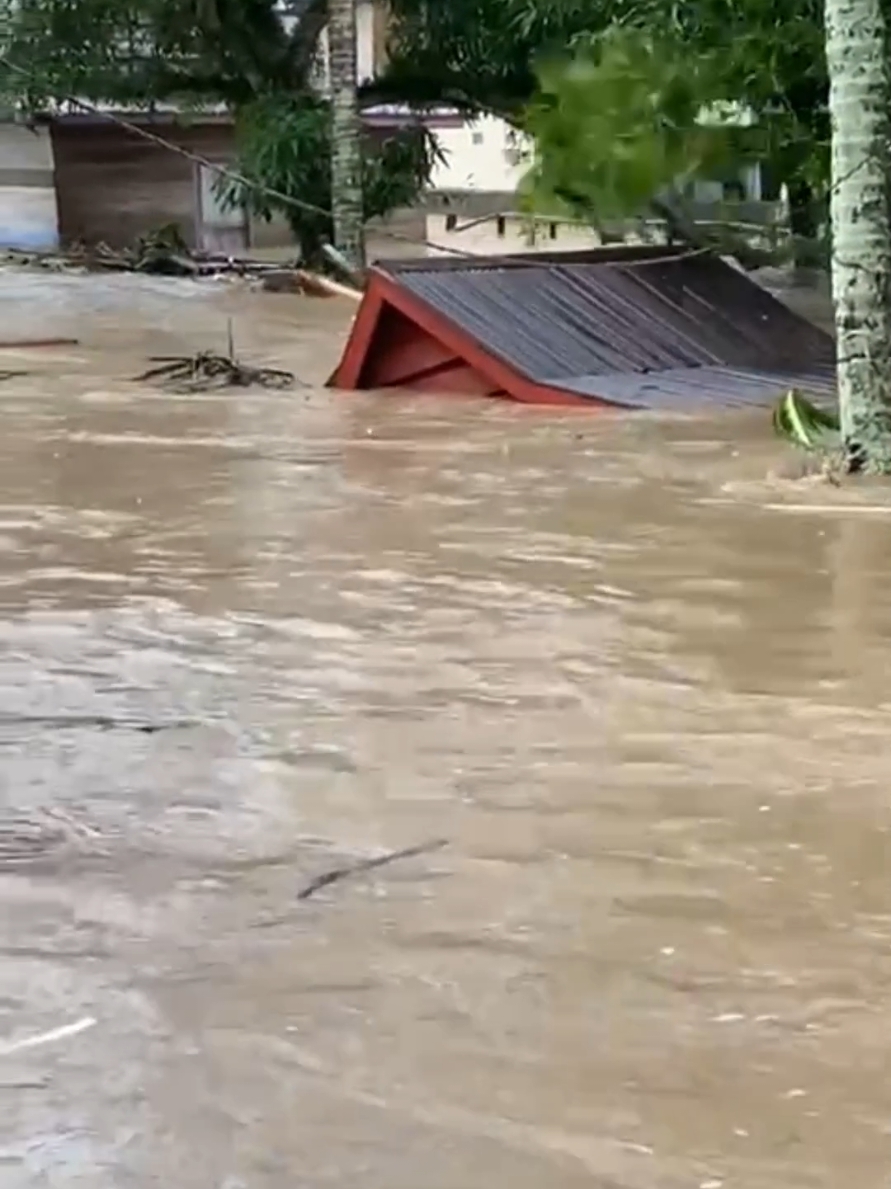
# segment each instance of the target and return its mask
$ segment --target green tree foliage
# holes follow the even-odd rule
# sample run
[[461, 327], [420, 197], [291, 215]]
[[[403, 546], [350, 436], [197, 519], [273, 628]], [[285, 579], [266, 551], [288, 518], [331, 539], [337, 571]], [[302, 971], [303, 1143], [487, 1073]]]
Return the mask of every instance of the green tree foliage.
[[7, 24], [4, 53], [30, 76], [29, 94], [36, 100], [72, 93], [87, 99], [136, 102], [194, 99], [242, 104], [271, 89], [303, 89], [326, 11], [323, 0], [301, 3], [302, 17], [295, 23], [275, 0], [5, 0], [12, 14]]
[[[549, 63], [554, 55], [618, 28], [644, 31], [652, 44], [651, 59], [658, 66], [662, 56], [707, 84], [706, 103], [715, 95], [747, 105], [757, 117], [770, 177], [789, 184], [795, 229], [803, 238], [812, 237], [827, 188], [828, 158], [827, 79], [819, 0], [391, 0], [393, 23], [390, 65], [383, 78], [363, 88], [363, 103], [453, 104], [469, 111], [496, 113], [519, 127], [533, 104], [532, 122], [540, 118], [539, 101], [554, 82]], [[284, 7], [275, 0], [21, 0], [9, 40], [13, 58], [32, 69], [34, 94], [70, 93], [133, 100], [181, 98], [218, 99], [243, 107], [272, 91], [304, 94], [317, 38], [325, 20], [326, 0], [292, 0]], [[659, 74], [655, 86], [674, 103], [678, 96]], [[661, 129], [679, 126], [672, 112], [665, 112]], [[665, 161], [677, 151], [676, 143], [657, 152]], [[699, 141], [682, 155], [696, 158]], [[539, 71], [544, 88], [536, 101]]]
[[702, 124], [702, 106], [720, 95], [720, 69], [714, 55], [688, 60], [682, 47], [671, 46], [640, 29], [615, 25], [604, 33], [576, 41], [573, 55], [542, 62], [537, 93], [526, 113], [525, 128], [534, 138], [538, 150], [531, 174], [532, 195], [547, 202], [555, 197], [580, 217], [595, 210], [602, 219], [643, 211], [654, 197], [702, 173], [713, 173], [729, 155], [728, 137], [718, 129]]
[[828, 82], [820, 0], [687, 0], [672, 8], [667, 20], [662, 0], [650, 0], [650, 13], [660, 31], [681, 40], [692, 55], [718, 53], [722, 63], [722, 82], [727, 99], [745, 102], [764, 122], [770, 131], [772, 152], [787, 155], [781, 163], [785, 168], [802, 169], [807, 180], [817, 183], [828, 175], [829, 124], [828, 119]]
[[[660, 25], [680, 35], [692, 55], [717, 51], [722, 57], [723, 87], [727, 98], [745, 103], [756, 116], [764, 138], [762, 157], [775, 181], [788, 184], [792, 230], [796, 240], [796, 255], [801, 263], [813, 263], [823, 250], [813, 245], [821, 222], [825, 220], [829, 181], [829, 157], [828, 78], [822, 21], [823, 5], [819, 0], [686, 0], [672, 10], [670, 23]], [[657, 20], [664, 8], [659, 0], [651, 0]]]
[[[519, 126], [530, 106], [530, 123], [540, 126], [547, 95], [557, 86], [552, 55], [572, 47], [585, 62], [572, 68], [590, 73], [591, 58], [597, 56], [597, 38], [632, 29], [656, 71], [652, 86], [671, 104], [658, 123], [657, 161], [677, 156], [677, 87], [667, 87], [663, 63], [703, 85], [703, 106], [719, 100], [743, 104], [756, 118], [760, 153], [770, 179], [789, 185], [794, 231], [804, 240], [813, 239], [827, 192], [828, 158], [827, 79], [819, 0], [548, 0], [394, 0], [396, 23], [391, 67], [377, 91], [389, 99], [401, 94], [426, 102], [455, 102], [471, 110], [496, 112]], [[602, 132], [617, 132], [627, 154], [635, 140], [643, 151], [655, 149], [638, 125], [640, 112], [632, 113], [624, 130], [618, 104], [606, 102], [617, 117], [609, 130], [591, 106], [586, 110]], [[625, 83], [605, 63], [597, 80], [588, 77], [584, 89], [604, 91], [610, 79], [621, 91]], [[679, 153], [686, 162], [699, 157], [702, 131], [686, 122], [694, 143]], [[600, 198], [609, 206], [617, 192], [610, 178]], [[581, 84], [576, 76], [566, 81], [567, 89]], [[581, 188], [590, 187], [590, 173]]]
[[[305, 262], [312, 266], [322, 266], [321, 247], [332, 239], [331, 203], [331, 112], [329, 104], [310, 94], [294, 97], [270, 94], [242, 108], [238, 116], [237, 136], [242, 174], [256, 184], [252, 186], [222, 177], [217, 188], [227, 203], [243, 204], [262, 219], [282, 214], [289, 222]], [[398, 207], [410, 204], [427, 179], [435, 159], [436, 145], [420, 126], [377, 141], [367, 134], [363, 164], [364, 215], [368, 219], [383, 216]], [[300, 205], [288, 199], [299, 198]]]
[[368, 89], [371, 99], [427, 105], [449, 104], [471, 112], [495, 113], [516, 124], [536, 89], [536, 62], [543, 53], [565, 50], [575, 36], [602, 30], [619, 17], [623, 0], [589, 1], [573, 7], [564, 0], [391, 0], [390, 62], [383, 76]]
[[[256, 184], [248, 189], [234, 182], [224, 188], [231, 201], [242, 200], [263, 216], [279, 210], [285, 213], [306, 258], [318, 262], [320, 245], [331, 236], [330, 219], [310, 208], [331, 209], [331, 117], [329, 105], [313, 92], [309, 77], [327, 12], [325, 0], [293, 0], [286, 6], [275, 0], [0, 0], [6, 15], [0, 23], [0, 50], [16, 69], [0, 68], [0, 92], [38, 111], [49, 101], [69, 96], [96, 101], [147, 105], [173, 101], [188, 108], [223, 102], [237, 115], [238, 171]], [[363, 166], [367, 215], [374, 218], [415, 200], [428, 179], [434, 159], [434, 143], [419, 129], [411, 128], [382, 142], [366, 136]], [[297, 203], [262, 195], [260, 185], [271, 186]]]

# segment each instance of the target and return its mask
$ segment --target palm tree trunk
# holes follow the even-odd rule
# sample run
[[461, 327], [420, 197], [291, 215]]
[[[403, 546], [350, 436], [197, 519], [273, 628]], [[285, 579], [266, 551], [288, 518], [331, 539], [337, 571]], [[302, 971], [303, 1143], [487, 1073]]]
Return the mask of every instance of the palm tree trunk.
[[825, 0], [826, 49], [830, 84], [830, 111], [832, 122], [832, 279], [838, 354], [838, 385], [842, 433], [852, 469], [891, 474], [891, 185], [889, 141], [891, 134], [891, 86], [889, 82], [888, 37], [883, 0]]
[[357, 94], [357, 45], [356, 0], [328, 0], [328, 28], [332, 113], [332, 149], [331, 156], [332, 208], [335, 246], [358, 273], [364, 268], [364, 234], [361, 131]]

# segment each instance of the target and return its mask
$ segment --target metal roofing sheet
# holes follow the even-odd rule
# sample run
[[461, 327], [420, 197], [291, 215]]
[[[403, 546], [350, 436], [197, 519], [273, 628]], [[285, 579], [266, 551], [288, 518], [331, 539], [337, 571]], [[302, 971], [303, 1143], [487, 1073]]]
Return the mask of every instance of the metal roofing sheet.
[[631, 407], [693, 411], [700, 406], [718, 404], [730, 407], [763, 407], [772, 404], [790, 388], [797, 388], [818, 404], [833, 403], [837, 392], [833, 368], [822, 368], [808, 374], [759, 370], [740, 370], [718, 367], [695, 367], [668, 370], [656, 373], [629, 373], [572, 377], [559, 382], [559, 388], [586, 396], [597, 397]]
[[675, 370], [702, 367], [776, 371], [806, 370], [833, 362], [832, 340], [789, 309], [745, 275], [716, 257], [692, 254], [622, 261], [580, 260], [577, 253], [562, 263], [553, 257], [462, 262], [446, 267], [436, 261], [427, 270], [414, 261], [410, 269], [392, 269], [401, 285], [456, 324], [486, 349], [535, 381], [566, 387], [568, 379]]

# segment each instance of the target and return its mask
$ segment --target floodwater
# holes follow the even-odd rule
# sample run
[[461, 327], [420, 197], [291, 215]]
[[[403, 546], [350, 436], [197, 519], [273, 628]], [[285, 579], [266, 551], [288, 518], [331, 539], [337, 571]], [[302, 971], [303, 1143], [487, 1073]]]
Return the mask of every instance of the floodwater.
[[[883, 491], [769, 477], [779, 456], [762, 416], [696, 421], [601, 417], [472, 402], [333, 394], [319, 386], [338, 356], [349, 311], [334, 303], [174, 281], [0, 274], [3, 337], [76, 335], [81, 345], [0, 353], [0, 367], [30, 372], [0, 385], [0, 1182], [2, 1189], [574, 1189], [578, 1187], [795, 1189], [886, 1184], [891, 1123], [887, 1052], [891, 974], [891, 799], [887, 774], [891, 657], [891, 501]], [[151, 355], [223, 347], [228, 313], [246, 359], [296, 369], [307, 388], [175, 398], [129, 381]], [[340, 879], [299, 900], [307, 882], [333, 868], [438, 839], [447, 846]]]

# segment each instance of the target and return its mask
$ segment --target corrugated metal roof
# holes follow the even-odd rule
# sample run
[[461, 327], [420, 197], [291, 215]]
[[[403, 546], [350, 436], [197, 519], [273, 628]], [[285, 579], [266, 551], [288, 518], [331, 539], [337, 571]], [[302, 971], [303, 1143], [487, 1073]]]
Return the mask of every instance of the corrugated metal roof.
[[650, 406], [676, 398], [681, 384], [701, 401], [765, 403], [777, 391], [793, 385], [809, 389], [825, 386], [835, 355], [831, 338], [801, 318], [740, 271], [715, 256], [627, 247], [611, 251], [388, 263], [377, 266], [398, 278], [400, 285], [441, 314], [489, 351], [533, 381], [588, 395], [619, 400]]
[[668, 370], [656, 373], [627, 373], [605, 376], [583, 376], [561, 381], [559, 387], [581, 395], [596, 397], [630, 407], [681, 410], [708, 403], [717, 403], [730, 407], [763, 407], [776, 401], [790, 388], [796, 388], [818, 404], [832, 404], [837, 396], [834, 368], [826, 367], [812, 373], [759, 371], [714, 367], [700, 367]]

